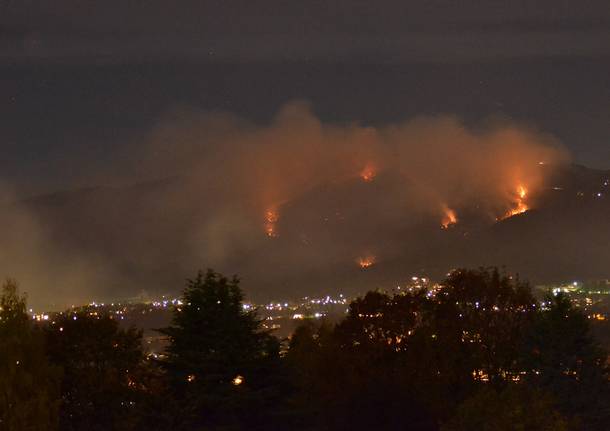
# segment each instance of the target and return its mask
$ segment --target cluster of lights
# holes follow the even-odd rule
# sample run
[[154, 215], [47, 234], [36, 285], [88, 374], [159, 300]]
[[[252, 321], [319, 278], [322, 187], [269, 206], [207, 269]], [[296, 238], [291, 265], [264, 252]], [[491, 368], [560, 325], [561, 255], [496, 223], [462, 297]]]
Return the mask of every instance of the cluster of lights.
[[303, 299], [311, 304], [325, 305], [336, 304], [346, 304], [347, 302], [346, 298], [341, 294], [339, 294], [339, 298], [338, 299], [334, 299], [334, 298], [328, 295], [326, 297], [322, 298], [315, 298], [311, 299], [307, 297]]
[[280, 311], [294, 307], [294, 305], [290, 305], [286, 302], [284, 303], [269, 303], [264, 306], [265, 309], [269, 311], [276, 310], [276, 311]]
[[179, 306], [183, 305], [183, 302], [179, 299], [163, 299], [163, 300], [151, 302], [151, 305], [156, 308], [166, 308], [170, 306]]
[[[338, 310], [333, 311], [332, 307], [346, 305], [351, 301], [342, 294], [335, 297], [328, 295], [314, 298], [306, 297], [299, 301], [291, 302], [272, 302], [261, 305], [250, 303], [243, 303], [243, 311], [259, 310], [263, 312], [263, 326], [267, 329], [278, 329], [291, 320], [295, 321], [307, 319], [320, 319]], [[100, 318], [105, 315], [114, 318], [123, 319], [133, 313], [144, 314], [158, 310], [168, 309], [172, 307], [179, 310], [183, 303], [180, 299], [163, 298], [159, 300], [155, 300], [145, 303], [102, 303], [92, 302], [80, 310], [93, 318]], [[576, 307], [584, 307], [589, 320], [602, 321], [608, 319], [607, 314], [596, 309], [590, 309], [602, 299], [594, 300], [583, 294], [610, 294], [610, 282], [606, 281], [607, 288], [594, 286], [594, 290], [581, 291], [585, 285], [581, 282], [576, 281], [565, 284], [546, 287], [554, 294], [565, 293], [576, 294], [572, 299]], [[404, 294], [424, 290], [428, 299], [432, 300], [443, 293], [443, 285], [433, 284], [428, 277], [413, 276], [403, 284], [396, 286], [395, 293]], [[54, 316], [68, 314], [72, 319], [77, 320], [76, 310], [58, 313], [35, 313], [30, 309], [30, 315], [38, 322], [48, 321], [55, 325]], [[496, 305], [483, 306], [480, 302], [474, 300], [461, 305], [483, 311], [498, 312], [503, 309]], [[551, 304], [544, 302], [531, 306], [543, 310], [548, 310]], [[380, 316], [360, 316], [371, 318]], [[527, 312], [526, 308], [518, 311]], [[61, 332], [64, 328], [56, 328]], [[473, 337], [464, 337], [470, 340]], [[346, 311], [344, 307], [340, 312]]]
[[311, 315], [306, 315], [302, 313], [296, 313], [292, 315], [292, 319], [295, 320], [301, 320], [309, 318], [319, 319], [327, 315], [327, 313], [316, 312]]

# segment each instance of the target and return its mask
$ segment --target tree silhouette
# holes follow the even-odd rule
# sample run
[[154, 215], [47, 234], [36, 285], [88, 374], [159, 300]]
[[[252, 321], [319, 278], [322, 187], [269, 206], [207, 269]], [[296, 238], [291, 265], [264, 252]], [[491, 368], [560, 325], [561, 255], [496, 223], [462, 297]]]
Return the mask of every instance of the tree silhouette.
[[311, 406], [306, 414], [313, 416], [314, 428], [344, 430], [351, 429], [405, 429], [406, 422], [412, 430], [435, 430], [435, 422], [418, 398], [418, 389], [411, 384], [416, 380], [410, 362], [411, 337], [421, 314], [424, 297], [421, 293], [391, 296], [380, 292], [369, 292], [364, 297], [351, 302], [347, 317], [333, 328], [323, 325], [316, 330], [310, 326], [303, 326], [296, 331], [292, 339], [287, 357], [300, 381], [301, 395], [296, 399]]
[[133, 428], [142, 397], [140, 384], [143, 360], [141, 341], [142, 333], [134, 328], [124, 330], [119, 328], [118, 322], [106, 315], [100, 315], [87, 310], [82, 310], [77, 312], [69, 312], [56, 317], [54, 322], [46, 327], [47, 346], [51, 361], [63, 369], [63, 378], [61, 388], [60, 429], [68, 431], [87, 430], [125, 430]]
[[280, 352], [281, 342], [263, 327], [255, 311], [245, 306], [238, 278], [229, 279], [211, 270], [188, 280], [181, 300], [174, 310], [171, 325], [159, 331], [167, 337], [167, 348], [158, 361], [145, 360], [141, 344], [142, 334], [133, 328], [121, 329], [117, 321], [89, 307], [60, 314], [44, 324], [35, 324], [14, 282], [5, 282], [0, 299], [0, 430], [126, 431], [131, 430], [259, 430], [276, 429], [357, 430], [366, 429], [435, 431], [490, 430], [607, 430], [610, 419], [610, 384], [606, 353], [592, 338], [587, 317], [564, 295], [549, 296], [541, 302], [535, 299], [528, 284], [493, 268], [455, 270], [435, 289], [391, 294], [372, 290], [351, 303], [344, 318], [334, 325], [324, 321], [308, 321], [293, 332], [287, 351]]
[[[535, 299], [528, 284], [494, 269], [481, 268], [477, 270], [457, 269], [434, 291], [391, 295], [380, 292], [370, 292], [351, 303], [346, 318], [334, 327], [324, 325], [317, 329], [311, 325], [301, 327], [294, 333], [286, 359], [293, 369], [300, 388], [297, 403], [311, 406], [302, 410], [312, 418], [313, 427], [324, 429], [438, 429], [439, 423], [446, 423], [449, 429], [471, 429], [484, 421], [501, 424], [500, 429], [511, 429], [511, 421], [525, 429], [558, 429], [579, 422], [599, 431], [607, 424], [608, 380], [604, 365], [605, 354], [591, 341], [586, 318], [561, 297], [555, 298], [543, 308]], [[531, 412], [521, 399], [533, 399], [539, 396], [542, 401], [532, 403]], [[544, 419], [527, 417], [531, 414], [551, 415]], [[482, 416], [477, 419], [476, 410], [480, 407]], [[497, 409], [497, 422], [492, 416]]]
[[182, 405], [180, 415], [183, 427], [220, 427], [240, 429], [248, 424], [249, 428], [267, 421], [263, 416], [270, 411], [276, 396], [274, 388], [279, 356], [279, 341], [267, 331], [263, 330], [255, 312], [244, 309], [242, 292], [237, 278], [229, 279], [209, 269], [206, 274], [199, 272], [195, 278], [188, 281], [183, 294], [182, 303], [174, 312], [172, 325], [159, 331], [168, 337], [167, 357], [161, 364], [166, 371], [172, 392]]
[[518, 378], [520, 372], [519, 361], [521, 343], [537, 310], [536, 302], [528, 285], [511, 276], [500, 274], [498, 270], [481, 268], [477, 270], [460, 269], [452, 272], [442, 284], [440, 289], [426, 304], [426, 312], [415, 335], [414, 346], [422, 360], [415, 360], [416, 367], [422, 366], [417, 375], [428, 376], [429, 382], [443, 392], [436, 402], [446, 412], [449, 405], [455, 405], [470, 395], [480, 381], [501, 387], [508, 381]]
[[2, 294], [0, 298], [0, 430], [16, 430], [49, 431], [57, 428], [57, 411], [59, 403], [59, 386], [60, 370], [50, 365], [45, 355], [44, 339], [39, 329], [33, 326], [32, 320], [26, 312], [26, 299], [18, 294], [17, 282], [8, 279], [2, 287]]
[[574, 307], [568, 297], [562, 294], [545, 298], [545, 309], [540, 310], [527, 335], [524, 348], [524, 368], [535, 371], [527, 374], [528, 383], [552, 393], [557, 400], [562, 412], [579, 419], [584, 428], [594, 430], [605, 430], [610, 422], [610, 376], [606, 362], [607, 354], [592, 338], [588, 320], [579, 310]]

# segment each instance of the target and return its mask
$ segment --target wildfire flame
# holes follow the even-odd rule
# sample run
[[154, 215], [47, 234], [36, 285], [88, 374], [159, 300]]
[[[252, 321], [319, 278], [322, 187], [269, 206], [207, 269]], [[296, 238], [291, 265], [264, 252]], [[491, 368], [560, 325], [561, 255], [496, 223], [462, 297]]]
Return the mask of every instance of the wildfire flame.
[[265, 232], [268, 237], [277, 237], [278, 235], [276, 225], [279, 219], [279, 215], [276, 209], [268, 209], [265, 213]]
[[368, 255], [370, 256], [361, 257], [357, 259], [357, 262], [360, 267], [360, 268], [365, 269], [372, 267], [375, 263], [375, 258], [376, 257]]
[[362, 180], [366, 182], [372, 182], [376, 175], [376, 171], [374, 167], [370, 164], [367, 164], [360, 173], [360, 176]]
[[516, 196], [513, 208], [507, 212], [504, 216], [500, 217], [500, 221], [505, 219], [516, 215], [524, 213], [530, 209], [525, 201], [527, 197], [528, 193], [527, 189], [523, 185], [519, 185], [516, 191]]
[[456, 224], [458, 221], [455, 211], [446, 206], [443, 207], [444, 215], [444, 216], [441, 222], [441, 228], [443, 229], [447, 229], [451, 226]]

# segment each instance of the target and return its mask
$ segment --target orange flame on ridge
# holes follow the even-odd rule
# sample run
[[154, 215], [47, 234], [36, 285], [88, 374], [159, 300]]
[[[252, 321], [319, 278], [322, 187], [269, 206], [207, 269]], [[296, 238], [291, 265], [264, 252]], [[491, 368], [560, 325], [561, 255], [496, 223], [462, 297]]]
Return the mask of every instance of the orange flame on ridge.
[[265, 213], [265, 232], [268, 237], [277, 237], [278, 235], [276, 225], [279, 219], [279, 215], [276, 209], [268, 209]]
[[359, 174], [362, 180], [366, 182], [371, 182], [376, 176], [376, 171], [373, 165], [371, 164], [367, 164]]
[[376, 260], [374, 256], [370, 255], [367, 256], [358, 258], [357, 262], [361, 269], [366, 269], [371, 267], [375, 264]]
[[516, 205], [503, 216], [498, 219], [503, 220], [526, 212], [530, 209], [525, 201], [528, 195], [528, 191], [523, 185], [519, 185], [517, 188], [515, 201], [514, 204]]
[[443, 208], [444, 216], [441, 222], [441, 228], [443, 229], [447, 229], [451, 226], [456, 224], [458, 221], [455, 211], [444, 205]]

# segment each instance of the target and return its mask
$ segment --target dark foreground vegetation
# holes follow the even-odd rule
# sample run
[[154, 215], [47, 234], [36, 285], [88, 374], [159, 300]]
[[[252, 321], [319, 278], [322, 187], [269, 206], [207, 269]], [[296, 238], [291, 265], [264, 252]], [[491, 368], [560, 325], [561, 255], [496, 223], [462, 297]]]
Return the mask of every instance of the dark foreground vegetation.
[[438, 290], [392, 295], [372, 291], [350, 304], [348, 313], [339, 324], [302, 325], [289, 340], [279, 340], [263, 329], [255, 313], [244, 310], [239, 282], [209, 271], [189, 281], [184, 291], [182, 307], [176, 308], [171, 326], [160, 330], [169, 339], [166, 354], [156, 360], [144, 357], [140, 333], [137, 329], [123, 330], [111, 317], [86, 313], [66, 314], [52, 322], [36, 323], [27, 315], [25, 301], [12, 280], [4, 284], [0, 306], [0, 429], [9, 431], [206, 430], [595, 430], [610, 430], [610, 387], [606, 353], [591, 339], [587, 320], [563, 295], [552, 296], [542, 302], [535, 300], [527, 284], [493, 270], [454, 270]]

